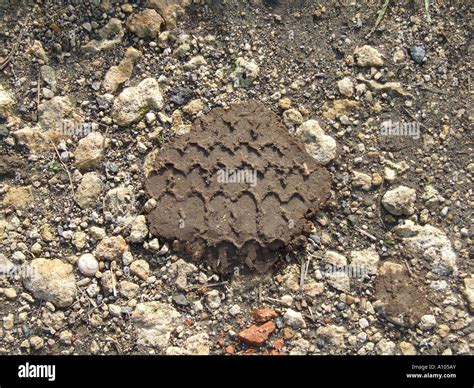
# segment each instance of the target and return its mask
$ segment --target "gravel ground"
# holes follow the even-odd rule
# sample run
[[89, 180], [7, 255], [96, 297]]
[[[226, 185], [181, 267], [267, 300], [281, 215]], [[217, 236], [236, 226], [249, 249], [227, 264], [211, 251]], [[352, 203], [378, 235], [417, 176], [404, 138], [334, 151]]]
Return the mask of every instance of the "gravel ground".
[[[390, 6], [379, 25], [374, 28], [380, 6], [377, 2], [280, 0], [213, 1], [193, 0], [119, 2], [105, 1], [0, 1], [0, 354], [349, 354], [354, 355], [473, 354], [474, 279], [472, 273], [473, 146], [471, 6], [459, 2], [431, 1], [429, 22], [421, 1], [402, 1]], [[305, 141], [306, 152], [331, 173], [331, 198], [311, 217], [311, 230], [304, 248], [282, 253], [270, 271], [223, 274], [212, 270], [208, 263], [185, 256], [172, 242], [150, 233], [147, 215], [152, 209], [157, 224], [161, 213], [144, 187], [151, 160], [177, 138], [193, 131], [192, 123], [212, 110], [256, 99], [275, 113], [291, 135]]]

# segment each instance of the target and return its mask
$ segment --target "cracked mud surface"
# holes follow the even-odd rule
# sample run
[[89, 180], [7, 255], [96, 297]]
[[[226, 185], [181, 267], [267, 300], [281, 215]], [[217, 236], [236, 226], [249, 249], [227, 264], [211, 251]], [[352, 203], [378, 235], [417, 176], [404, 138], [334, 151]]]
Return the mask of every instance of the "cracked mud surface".
[[309, 232], [306, 216], [314, 213], [329, 198], [330, 182], [329, 173], [304, 151], [304, 147], [300, 140], [289, 134], [276, 115], [258, 101], [233, 105], [228, 109], [216, 109], [197, 121], [190, 134], [179, 138], [160, 151], [153, 163], [153, 170], [149, 173], [146, 184], [147, 192], [157, 200], [157, 207], [148, 214], [151, 233], [169, 240], [177, 240], [179, 246], [194, 257], [204, 256], [216, 271], [226, 272], [244, 264], [249, 268], [262, 271], [268, 268], [276, 261], [280, 248], [303, 244], [302, 235]]

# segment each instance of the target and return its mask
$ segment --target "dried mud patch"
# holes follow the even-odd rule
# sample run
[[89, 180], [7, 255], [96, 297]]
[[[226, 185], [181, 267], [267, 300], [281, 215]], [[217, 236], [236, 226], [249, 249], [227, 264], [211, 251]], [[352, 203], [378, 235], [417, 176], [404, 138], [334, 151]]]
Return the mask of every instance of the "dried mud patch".
[[300, 246], [309, 230], [307, 219], [328, 199], [330, 188], [330, 174], [306, 153], [300, 140], [289, 134], [276, 115], [258, 101], [232, 105], [229, 109], [215, 109], [203, 118], [197, 120], [190, 134], [182, 136], [160, 151], [152, 163], [152, 168], [147, 177], [146, 188], [149, 195], [157, 200], [157, 206], [147, 215], [151, 233], [169, 240], [176, 240], [175, 246], [182, 249], [195, 258], [204, 257], [216, 271], [224, 273], [241, 266], [262, 271], [268, 269], [276, 260], [280, 249]]

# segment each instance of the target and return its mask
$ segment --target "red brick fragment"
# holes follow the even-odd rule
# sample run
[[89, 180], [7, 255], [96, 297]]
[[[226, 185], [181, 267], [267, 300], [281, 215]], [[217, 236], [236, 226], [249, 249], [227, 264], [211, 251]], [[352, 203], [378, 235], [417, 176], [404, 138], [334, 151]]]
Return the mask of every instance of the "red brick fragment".
[[276, 318], [278, 316], [277, 312], [272, 309], [268, 308], [260, 308], [252, 311], [251, 314], [254, 321], [258, 323], [263, 323], [271, 320]]
[[244, 330], [239, 333], [239, 339], [248, 344], [255, 346], [261, 346], [268, 338], [270, 334], [274, 331], [276, 327], [273, 321], [270, 321], [260, 326], [254, 325], [249, 328]]

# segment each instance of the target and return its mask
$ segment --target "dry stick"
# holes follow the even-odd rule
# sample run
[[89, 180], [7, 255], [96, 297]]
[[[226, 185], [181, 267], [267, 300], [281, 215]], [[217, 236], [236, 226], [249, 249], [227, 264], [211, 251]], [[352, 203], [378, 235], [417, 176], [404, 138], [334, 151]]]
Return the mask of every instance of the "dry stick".
[[40, 97], [41, 79], [40, 75], [40, 71], [38, 71], [37, 88], [37, 97], [36, 114], [36, 122], [40, 121], [39, 120], [39, 111]]
[[405, 259], [404, 258], [404, 262], [410, 276], [411, 277], [413, 277], [413, 274], [409, 265], [408, 261]]
[[74, 187], [71, 175], [67, 167], [61, 159], [59, 152], [56, 146], [53, 141], [50, 140], [50, 142], [55, 150], [57, 156], [63, 168], [66, 172], [68, 176], [72, 193], [73, 197], [74, 200], [75, 198], [75, 194]]
[[286, 303], [279, 299], [272, 298], [270, 297], [266, 297], [265, 299], [270, 302], [274, 302], [282, 305], [286, 305]]
[[308, 274], [310, 262], [310, 258], [308, 258], [306, 264], [306, 266], [304, 275], [304, 279], [306, 279]]
[[38, 319], [40, 316], [43, 305], [43, 300], [40, 300], [38, 307], [36, 311], [36, 318]]
[[357, 227], [355, 227], [355, 230], [364, 235], [370, 238], [370, 239], [374, 241], [378, 241], [377, 237], [376, 237], [373, 235], [365, 231], [364, 230]]
[[186, 291], [203, 288], [210, 287], [214, 287], [226, 284], [229, 282], [227, 281], [222, 281], [224, 282], [220, 282], [211, 284], [207, 284], [192, 286], [190, 286], [185, 289]]
[[121, 355], [122, 353], [121, 347], [117, 340], [116, 339], [112, 339], [112, 343], [113, 343], [116, 349], [118, 354]]
[[28, 16], [25, 24], [21, 30], [19, 35], [7, 57], [4, 62], [0, 64], [0, 70], [2, 70], [6, 67], [13, 57], [13, 56], [16, 51], [21, 40], [28, 25], [30, 16]]
[[427, 86], [422, 86], [418, 84], [414, 86], [417, 86], [420, 90], [427, 91], [433, 93], [450, 96], [451, 94], [447, 92], [441, 91], [442, 90], [432, 88]]
[[111, 277], [113, 293], [114, 297], [117, 297], [117, 293], [116, 284], [115, 275], [113, 270], [111, 270]]
[[304, 290], [303, 289], [305, 278], [305, 263], [302, 259], [300, 271], [300, 291]]
[[313, 322], [315, 318], [314, 317], [312, 309], [311, 310], [310, 306], [307, 306], [309, 312], [311, 316], [311, 317], [313, 320]]
[[[318, 248], [319, 246], [317, 243], [310, 238], [308, 240], [314, 247]], [[308, 250], [307, 253], [309, 254]]]
[[305, 313], [301, 313], [303, 316], [309, 319], [313, 322], [316, 322], [316, 319], [314, 318], [315, 317]]
[[18, 78], [15, 72], [15, 70], [13, 66], [10, 68], [10, 71], [12, 75], [12, 79], [16, 80]]
[[437, 307], [441, 309], [443, 308], [437, 303], [430, 299], [428, 299], [428, 302], [435, 306], [436, 307]]
[[100, 302], [102, 303], [98, 304], [87, 312], [87, 314], [86, 314], [89, 319], [90, 317], [90, 315], [96, 310], [101, 307], [104, 303], [105, 302]]
[[[317, 254], [306, 249], [305, 253], [311, 258], [319, 259], [320, 258]], [[310, 238], [309, 241], [312, 241]]]
[[[88, 304], [88, 307], [96, 305], [94, 301], [87, 295], [86, 294], [81, 288], [76, 285], [76, 290], [77, 290], [82, 294], [80, 295], [84, 296]], [[81, 302], [79, 298], [68, 308], [71, 308], [77, 304], [79, 303], [80, 304]]]
[[383, 188], [383, 181], [380, 187], [380, 193], [378, 203], [378, 217], [385, 231], [387, 228], [384, 221], [382, 217], [382, 202], [383, 194], [382, 196]]
[[[287, 307], [288, 305], [282, 301], [282, 300], [269, 297], [266, 297], [265, 299], [270, 302], [278, 303], [279, 304]], [[308, 305], [308, 309], [310, 310], [310, 314], [302, 313], [303, 316], [309, 319], [313, 322], [317, 322], [317, 321], [313, 314], [311, 310]]]
[[414, 121], [421, 126], [426, 129], [428, 129], [425, 125], [419, 122], [404, 106], [401, 106], [401, 107], [406, 114]]

